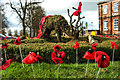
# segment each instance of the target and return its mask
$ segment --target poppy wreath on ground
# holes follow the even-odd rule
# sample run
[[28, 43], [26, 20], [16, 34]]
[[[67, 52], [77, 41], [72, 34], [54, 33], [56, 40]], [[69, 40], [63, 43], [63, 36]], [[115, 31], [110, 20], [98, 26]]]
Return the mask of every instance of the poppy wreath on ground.
[[4, 49], [8, 49], [7, 48], [9, 45], [5, 43], [6, 44], [2, 44], [0, 47], [0, 48]]
[[60, 52], [61, 46], [57, 45], [55, 45], [53, 49], [54, 49], [55, 52], [59, 53]]
[[77, 16], [80, 15], [81, 11], [82, 2], [79, 2], [79, 4], [78, 8], [74, 13], [73, 11], [73, 15]]
[[99, 45], [97, 43], [93, 43], [91, 47], [94, 51], [96, 50], [96, 46]]
[[14, 44], [19, 45], [22, 43], [20, 41], [22, 40], [18, 37], [15, 41]]
[[75, 43], [75, 45], [71, 47], [75, 48], [73, 49], [78, 49], [79, 48], [79, 44], [76, 40]]
[[6, 61], [4, 60], [5, 61], [0, 61], [0, 70], [4, 70], [8, 67], [9, 67], [12, 61], [12, 59], [10, 59]]
[[115, 49], [118, 49], [118, 47], [116, 43], [112, 41], [111, 42], [111, 48], [113, 49], [115, 46]]
[[27, 64], [31, 64], [39, 60], [39, 59], [43, 59], [41, 56], [37, 55], [33, 52], [31, 52], [27, 55], [29, 56], [26, 56], [23, 60], [22, 59], [23, 63]]
[[61, 59], [65, 57], [65, 55], [64, 51], [59, 52], [56, 56], [56, 54], [55, 51], [54, 53], [53, 51], [51, 57], [53, 61], [54, 61], [57, 65], [59, 61], [61, 65], [62, 63], [63, 65], [63, 60]]
[[98, 67], [103, 68], [105, 68], [109, 66], [110, 62], [110, 58], [105, 52], [101, 51], [97, 51], [95, 57], [95, 59], [98, 65]]

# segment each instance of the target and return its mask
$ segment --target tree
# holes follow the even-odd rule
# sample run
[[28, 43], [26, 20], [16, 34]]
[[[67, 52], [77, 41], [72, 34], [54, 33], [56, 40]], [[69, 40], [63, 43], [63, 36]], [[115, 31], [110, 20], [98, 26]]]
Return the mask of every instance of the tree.
[[2, 34], [5, 35], [6, 34], [5, 29], [2, 29]]
[[[70, 26], [72, 31], [72, 34], [76, 40], [76, 38], [78, 38], [79, 37], [79, 32], [80, 32], [79, 28], [83, 25], [81, 24], [80, 20], [81, 21], [81, 19], [85, 18], [84, 16], [83, 17], [80, 17], [80, 14], [79, 15], [77, 15], [78, 18], [77, 18], [77, 20], [75, 19], [73, 20], [73, 14], [71, 16], [69, 11], [69, 9], [67, 10], [68, 11], [68, 15], [70, 19], [70, 22], [69, 23], [70, 23]], [[77, 10], [76, 8], [72, 7], [73, 9]], [[75, 25], [72, 24], [75, 23]], [[76, 23], [75, 23], [76, 22]], [[82, 30], [82, 29], [81, 30]]]
[[30, 36], [31, 38], [32, 28], [34, 32], [34, 37], [36, 32], [38, 35], [39, 25], [41, 18], [45, 16], [45, 12], [41, 6], [31, 6], [27, 9], [28, 13], [26, 18], [26, 22], [25, 20], [27, 26], [30, 28]]
[[19, 1], [18, 3], [14, 2], [16, 3], [10, 1], [10, 3], [9, 3], [11, 8], [18, 14], [16, 15], [18, 15], [23, 27], [23, 35], [25, 38], [25, 31], [26, 27], [25, 22], [27, 12], [27, 8], [32, 5], [35, 5], [43, 2], [44, 1], [40, 2], [33, 2], [31, 3], [27, 1], [29, 0], [22, 0], [25, 2], [23, 2], [20, 0]]
[[20, 36], [23, 36], [23, 30], [20, 30]]
[[10, 28], [8, 31], [8, 36], [12, 36], [12, 33]]
[[[9, 21], [8, 21], [6, 16], [5, 13], [5, 8], [4, 7], [5, 5], [0, 4], [0, 24], [1, 28], [9, 28], [8, 27]], [[1, 29], [1, 30], [2, 30], [3, 29]]]
[[18, 37], [18, 31], [16, 29], [14, 32], [14, 36]]

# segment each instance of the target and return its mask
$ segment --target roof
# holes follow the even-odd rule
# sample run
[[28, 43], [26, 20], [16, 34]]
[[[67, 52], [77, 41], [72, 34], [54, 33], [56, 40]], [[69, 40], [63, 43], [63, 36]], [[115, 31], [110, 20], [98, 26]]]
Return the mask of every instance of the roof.
[[103, 4], [108, 2], [110, 1], [101, 1], [103, 2], [99, 2], [97, 5]]

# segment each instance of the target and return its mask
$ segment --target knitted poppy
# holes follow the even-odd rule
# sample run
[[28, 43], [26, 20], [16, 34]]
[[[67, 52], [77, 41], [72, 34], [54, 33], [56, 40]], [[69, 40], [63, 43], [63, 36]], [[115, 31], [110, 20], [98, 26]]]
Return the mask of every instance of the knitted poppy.
[[111, 48], [113, 49], [115, 46], [115, 49], [118, 49], [118, 47], [116, 43], [112, 41], [111, 42]]
[[100, 35], [100, 37], [105, 37], [101, 35]]
[[107, 35], [104, 36], [107, 37]]
[[12, 59], [10, 59], [6, 61], [4, 60], [5, 61], [0, 61], [0, 70], [4, 70], [8, 67], [10, 66]]
[[74, 13], [73, 11], [73, 15], [77, 16], [80, 15], [81, 11], [82, 2], [79, 2], [79, 4], [78, 8]]
[[39, 59], [43, 59], [41, 56], [37, 55], [36, 54], [36, 58]]
[[5, 36], [4, 40], [8, 39], [7, 38], [7, 36]]
[[95, 57], [95, 59], [98, 65], [98, 67], [105, 68], [109, 66], [110, 62], [110, 58], [105, 52], [101, 51], [97, 51]]
[[[52, 52], [51, 57], [53, 61], [57, 64], [59, 61], [61, 65], [62, 63], [63, 65], [63, 61], [60, 57], [59, 59], [60, 55], [59, 57], [55, 55], [57, 54], [54, 52]], [[64, 55], [63, 51], [62, 54], [62, 55]], [[63, 57], [65, 56], [62, 56], [62, 58]], [[61, 53], [59, 54], [61, 55]]]
[[57, 45], [55, 45], [53, 49], [54, 49], [54, 51], [58, 53], [59, 51], [60, 53], [61, 46]]
[[20, 40], [22, 40], [18, 37], [15, 41], [14, 44], [19, 45], [21, 44]]
[[118, 37], [114, 36], [115, 39], [118, 39], [116, 38]]
[[60, 58], [64, 58], [65, 56], [65, 52], [63, 51], [62, 51], [57, 54], [58, 58], [60, 55]]
[[75, 43], [75, 45], [71, 47], [75, 48], [73, 49], [78, 49], [79, 48], [79, 44], [76, 40]]
[[95, 51], [92, 49], [90, 49], [85, 53], [86, 54], [82, 57], [88, 60], [95, 59]]
[[31, 64], [37, 61], [39, 60], [37, 59], [44, 59], [42, 57], [38, 55], [36, 56], [37, 55], [33, 52], [32, 52], [27, 55], [29, 56], [26, 56], [23, 60], [22, 59], [23, 63], [27, 64]]
[[6, 44], [2, 44], [0, 47], [0, 48], [4, 49], [8, 49], [6, 48], [10, 45]]
[[99, 45], [97, 43], [93, 43], [91, 47], [94, 51], [96, 50], [96, 46]]

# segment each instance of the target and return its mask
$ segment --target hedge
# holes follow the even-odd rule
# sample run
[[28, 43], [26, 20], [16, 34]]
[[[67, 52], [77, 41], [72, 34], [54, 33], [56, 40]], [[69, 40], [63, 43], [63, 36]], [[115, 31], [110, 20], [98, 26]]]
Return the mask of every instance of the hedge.
[[[71, 47], [75, 44], [73, 43], [68, 44], [66, 43], [67, 44], [61, 43], [22, 43], [21, 45], [21, 49], [23, 56], [24, 57], [28, 55], [30, 51], [31, 52], [36, 52], [34, 53], [40, 52], [40, 54], [43, 58], [43, 60], [41, 61], [49, 63], [54, 63], [51, 58], [51, 54], [53, 51], [54, 44], [55, 45], [60, 45], [62, 47], [61, 51], [64, 51], [66, 55], [67, 56], [63, 59], [64, 61], [64, 63], [75, 63], [76, 59], [75, 61], [76, 57], [74, 56], [76, 56], [76, 52], [75, 52], [76, 50]], [[21, 62], [21, 60], [19, 50], [19, 46], [13, 44], [9, 44], [9, 47], [7, 49], [7, 54], [8, 58], [11, 58], [16, 61]], [[110, 57], [111, 61], [112, 59], [112, 52], [113, 52], [110, 46], [110, 42], [111, 40], [107, 41], [102, 42], [104, 43], [99, 43], [97, 47], [96, 51], [103, 51], [107, 53]], [[79, 51], [78, 50], [79, 54], [78, 52], [79, 57], [78, 55], [79, 59], [79, 63], [80, 63], [87, 62], [85, 61], [87, 60], [82, 58], [85, 53], [91, 46], [92, 45], [86, 44], [80, 44]], [[119, 60], [120, 58], [120, 49], [119, 49], [115, 51], [115, 60]], [[3, 58], [4, 56], [4, 52], [2, 52]], [[114, 42], [118, 43], [116, 39]], [[91, 60], [91, 62], [94, 62], [94, 60]], [[120, 45], [119, 46], [120, 48]]]

